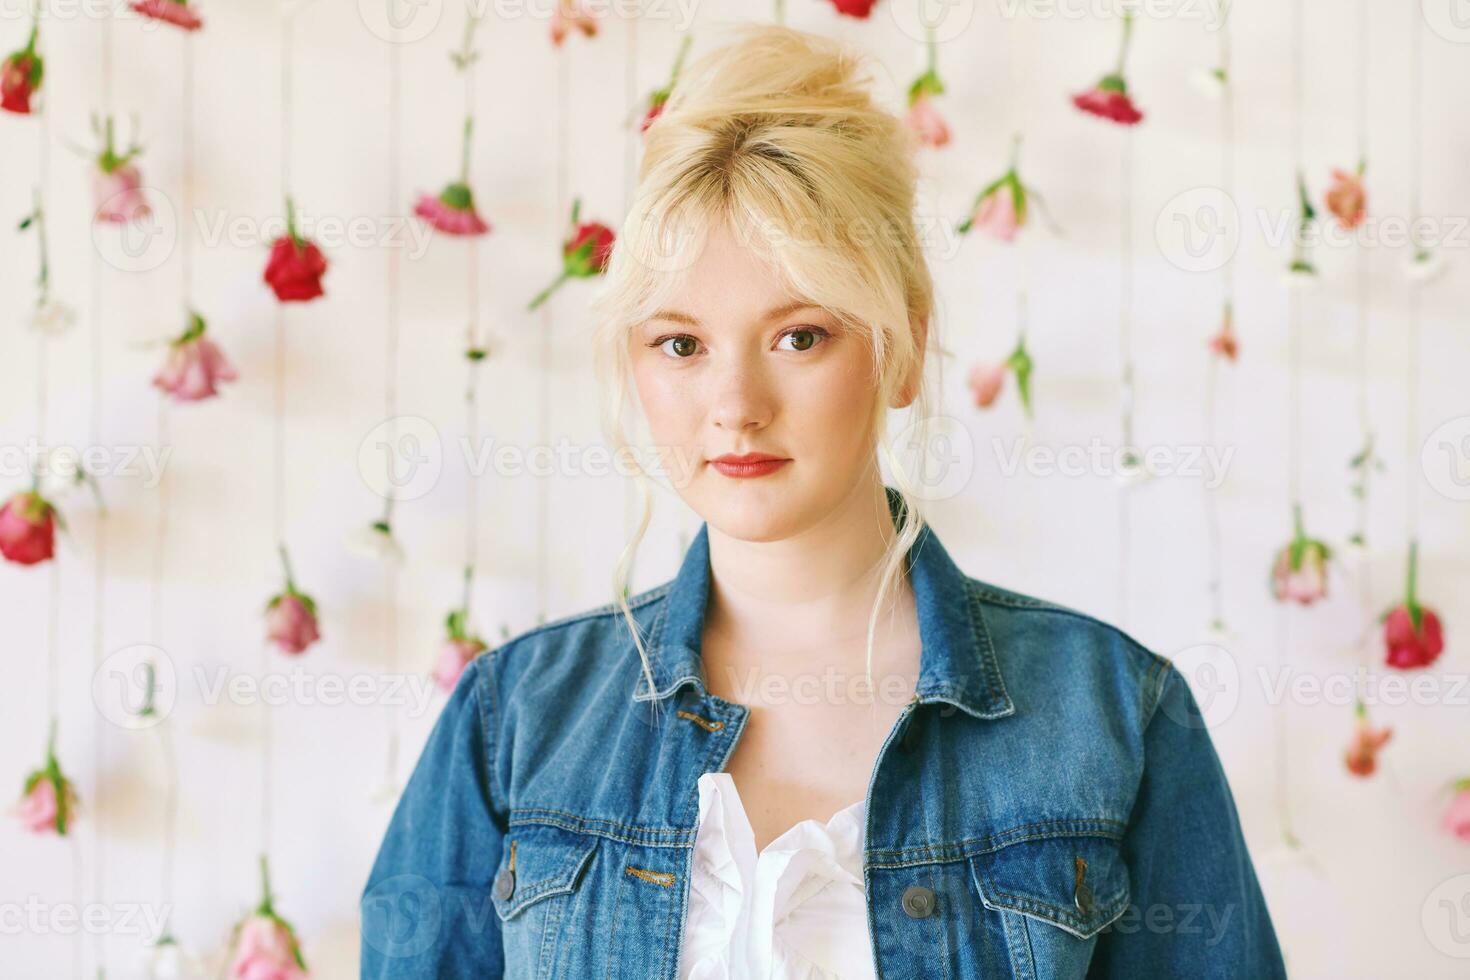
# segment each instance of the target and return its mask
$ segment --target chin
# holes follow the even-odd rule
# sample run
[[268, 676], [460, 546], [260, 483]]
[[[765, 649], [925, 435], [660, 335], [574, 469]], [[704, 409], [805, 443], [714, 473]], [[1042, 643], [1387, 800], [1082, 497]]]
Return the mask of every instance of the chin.
[[807, 524], [803, 496], [784, 472], [763, 477], [742, 479], [727, 477], [711, 469], [706, 472], [697, 493], [685, 500], [711, 527], [732, 538], [752, 542], [767, 542], [781, 540], [799, 532]]

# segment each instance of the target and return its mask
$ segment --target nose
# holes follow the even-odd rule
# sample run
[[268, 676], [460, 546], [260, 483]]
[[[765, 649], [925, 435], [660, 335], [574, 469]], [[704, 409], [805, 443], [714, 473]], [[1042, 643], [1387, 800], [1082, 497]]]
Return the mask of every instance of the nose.
[[774, 410], [774, 401], [767, 382], [758, 368], [742, 360], [735, 360], [719, 368], [713, 380], [714, 390], [711, 406], [711, 420], [716, 427], [731, 432], [762, 429], [769, 424]]

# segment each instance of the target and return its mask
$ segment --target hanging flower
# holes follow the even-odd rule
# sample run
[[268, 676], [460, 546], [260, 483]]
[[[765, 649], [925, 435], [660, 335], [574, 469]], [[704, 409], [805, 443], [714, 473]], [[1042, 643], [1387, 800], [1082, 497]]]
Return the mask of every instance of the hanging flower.
[[76, 311], [66, 304], [56, 299], [47, 299], [38, 303], [32, 312], [28, 325], [37, 332], [51, 336], [58, 336], [66, 332], [76, 322]]
[[284, 591], [272, 597], [266, 607], [267, 638], [285, 653], [294, 655], [299, 654], [320, 639], [317, 616], [316, 604], [310, 596], [298, 590], [294, 581], [286, 549], [282, 544], [280, 553], [285, 573], [286, 583]]
[[861, 19], [868, 19], [873, 9], [876, 5], [877, 0], [831, 0], [838, 14]]
[[199, 30], [202, 26], [202, 19], [186, 0], [134, 0], [129, 4], [130, 9], [148, 19], [160, 21], [176, 26], [188, 31]]
[[149, 946], [144, 956], [144, 975], [147, 980], [201, 980], [206, 974], [199, 957], [181, 944], [171, 934], [165, 934]]
[[38, 24], [34, 19], [26, 47], [10, 54], [0, 65], [0, 109], [19, 114], [30, 114], [32, 110], [31, 100], [40, 88], [43, 77], [43, 60], [36, 50], [38, 35]]
[[[106, 119], [103, 137], [103, 149], [95, 159], [95, 170], [93, 176], [93, 195], [96, 208], [95, 220], [114, 223], [123, 223], [149, 217], [151, 210], [142, 192], [142, 177], [133, 161], [143, 149], [135, 143], [119, 154], [115, 148], [113, 120], [110, 116]], [[92, 126], [96, 130], [95, 118]]]
[[1414, 252], [1404, 263], [1404, 275], [1413, 283], [1425, 283], [1438, 278], [1445, 270], [1446, 266], [1443, 256], [1440, 252], [1422, 247], [1416, 247]]
[[693, 36], [686, 34], [682, 41], [671, 72], [667, 85], [654, 91], [649, 97], [647, 107], [640, 126], [640, 133], [645, 132], [648, 128], [661, 114], [679, 77], [688, 50]]
[[287, 232], [273, 243], [263, 279], [271, 288], [280, 302], [310, 301], [325, 294], [320, 281], [327, 268], [326, 259], [317, 245], [301, 236], [297, 230], [293, 200], [287, 196]]
[[476, 211], [468, 177], [473, 118], [466, 117], [463, 131], [460, 178], [447, 185], [437, 198], [423, 193], [416, 202], [415, 213], [437, 230], [448, 234], [462, 236], [479, 236], [491, 231], [491, 227]]
[[447, 638], [441, 647], [432, 673], [437, 686], [446, 693], [452, 692], [464, 670], [473, 659], [488, 649], [483, 640], [470, 632], [468, 625], [473, 567], [467, 566], [464, 573], [464, 588], [461, 606], [450, 613], [446, 619]]
[[1132, 29], [1133, 11], [1128, 10], [1123, 13], [1123, 27], [1121, 44], [1115, 70], [1104, 77], [1091, 89], [1073, 96], [1073, 104], [1080, 110], [1123, 125], [1135, 125], [1143, 119], [1143, 114], [1133, 103], [1128, 93], [1124, 70]]
[[217, 395], [219, 382], [236, 380], [238, 376], [233, 366], [227, 361], [222, 352], [205, 334], [207, 325], [201, 315], [191, 311], [189, 327], [177, 338], [171, 342], [167, 359], [151, 382], [162, 391], [180, 402], [197, 401]]
[[937, 72], [937, 46], [931, 29], [926, 40], [927, 63], [925, 71], [910, 85], [907, 98], [908, 109], [905, 121], [909, 128], [917, 137], [921, 145], [937, 148], [947, 145], [952, 137], [947, 123], [935, 105], [935, 99], [944, 93], [945, 87]]
[[73, 784], [62, 772], [55, 753], [56, 723], [52, 720], [43, 767], [31, 772], [24, 781], [22, 795], [13, 812], [20, 820], [25, 829], [33, 833], [53, 833], [65, 837], [70, 831], [78, 805], [78, 798]]
[[528, 306], [528, 310], [535, 310], [567, 281], [572, 278], [590, 278], [603, 274], [610, 258], [615, 239], [614, 232], [606, 225], [596, 222], [579, 223], [580, 199], [573, 199], [570, 224], [573, 230], [562, 246], [563, 269], [559, 276], [547, 287], [534, 297]]
[[390, 564], [401, 564], [404, 558], [403, 550], [393, 536], [387, 517], [353, 533], [349, 538], [348, 545], [353, 552], [361, 557]]
[[1223, 68], [1218, 67], [1210, 69], [1200, 69], [1190, 73], [1189, 80], [1198, 93], [1209, 99], [1216, 100], [1220, 99], [1229, 86], [1227, 71]]
[[1293, 506], [1295, 530], [1293, 540], [1277, 554], [1272, 571], [1272, 594], [1277, 601], [1296, 601], [1303, 605], [1308, 605], [1326, 596], [1328, 582], [1327, 573], [1331, 550], [1324, 542], [1307, 537], [1304, 530], [1300, 503]]
[[1294, 288], [1314, 287], [1318, 280], [1318, 271], [1307, 255], [1306, 240], [1311, 223], [1316, 217], [1303, 175], [1299, 171], [1297, 175], [1298, 205], [1298, 218], [1296, 235], [1294, 237], [1292, 258], [1283, 278], [1284, 284]]
[[1462, 841], [1470, 843], [1470, 777], [1455, 780], [1451, 785], [1454, 796], [1444, 815], [1443, 828]]
[[267, 857], [261, 855], [260, 862], [263, 898], [255, 910], [235, 925], [230, 942], [231, 953], [228, 977], [232, 980], [306, 980], [309, 976], [297, 936], [290, 923], [276, 912], [270, 887]]
[[597, 35], [599, 27], [598, 19], [585, 5], [581, 0], [557, 0], [557, 7], [552, 15], [550, 32], [554, 45], [560, 46], [572, 30], [579, 30], [584, 36], [591, 38]]
[[1335, 167], [1332, 171], [1332, 183], [1325, 195], [1325, 207], [1344, 229], [1351, 229], [1359, 226], [1366, 218], [1366, 191], [1362, 180], [1365, 164], [1361, 160], [1355, 172], [1348, 172]]
[[1210, 338], [1209, 346], [1212, 353], [1233, 363], [1237, 360], [1238, 350], [1238, 339], [1233, 327], [1233, 311], [1232, 306], [1228, 301], [1225, 305], [1221, 325], [1217, 333]]
[[1437, 660], [1444, 648], [1443, 629], [1437, 613], [1429, 607], [1420, 604], [1417, 599], [1417, 541], [1410, 541], [1406, 589], [1404, 601], [1382, 615], [1387, 666], [1402, 669], [1411, 669], [1429, 666]]
[[57, 508], [34, 488], [14, 495], [0, 508], [0, 555], [10, 562], [25, 565], [34, 565], [54, 558], [55, 530], [58, 525], [65, 528]]
[[986, 408], [994, 404], [1003, 387], [1008, 372], [1014, 371], [1024, 410], [1028, 418], [1032, 417], [1032, 407], [1030, 387], [1030, 378], [1033, 368], [1033, 363], [1025, 346], [1025, 338], [1023, 333], [1018, 339], [1016, 346], [1006, 360], [998, 363], [981, 363], [972, 367], [968, 380], [973, 402], [977, 408]]
[[1021, 136], [1018, 132], [1013, 137], [1009, 168], [1005, 173], [984, 187], [976, 197], [968, 216], [957, 225], [957, 232], [962, 235], [978, 230], [1007, 243], [1013, 242], [1018, 231], [1029, 223], [1031, 199], [1039, 205], [1043, 204], [1040, 194], [1020, 180], [1017, 161]]
[[1353, 739], [1345, 754], [1345, 765], [1351, 774], [1362, 777], [1372, 776], [1377, 769], [1377, 753], [1390, 740], [1392, 733], [1392, 728], [1374, 729], [1368, 721], [1365, 705], [1359, 700], [1355, 709], [1356, 725]]
[[37, 332], [50, 336], [58, 336], [71, 327], [76, 318], [75, 312], [67, 305], [51, 297], [49, 263], [45, 214], [38, 189], [35, 193], [34, 210], [19, 223], [19, 230], [24, 231], [34, 228], [38, 238], [39, 270], [37, 278], [37, 298], [29, 323]]

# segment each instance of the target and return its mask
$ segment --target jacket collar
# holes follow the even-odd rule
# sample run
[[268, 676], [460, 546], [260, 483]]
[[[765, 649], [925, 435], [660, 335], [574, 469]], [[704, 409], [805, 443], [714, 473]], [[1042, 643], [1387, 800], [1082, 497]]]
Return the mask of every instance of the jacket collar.
[[[950, 557], [926, 523], [908, 554], [909, 577], [915, 594], [921, 641], [920, 670], [915, 694], [919, 703], [942, 702], [953, 705], [978, 718], [991, 719], [1013, 714], [1015, 709], [1007, 694], [979, 600], [968, 579]], [[650, 696], [646, 677], [640, 672], [633, 700], [662, 699], [689, 682], [706, 695], [700, 653], [710, 580], [707, 522], [692, 541], [651, 625], [646, 650], [656, 691]], [[885, 486], [892, 516], [897, 521], [903, 502], [895, 490]]]

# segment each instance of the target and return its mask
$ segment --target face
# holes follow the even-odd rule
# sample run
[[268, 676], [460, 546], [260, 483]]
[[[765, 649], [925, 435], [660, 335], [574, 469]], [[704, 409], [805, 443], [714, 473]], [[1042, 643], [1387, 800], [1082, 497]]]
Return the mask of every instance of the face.
[[781, 540], [816, 525], [853, 494], [871, 492], [878, 478], [870, 420], [877, 394], [872, 378], [873, 358], [864, 337], [845, 331], [837, 317], [784, 291], [778, 274], [722, 224], [713, 231], [677, 293], [655, 317], [632, 329], [629, 339], [630, 363], [641, 404], [670, 480], [685, 501], [715, 529], [747, 542]]

